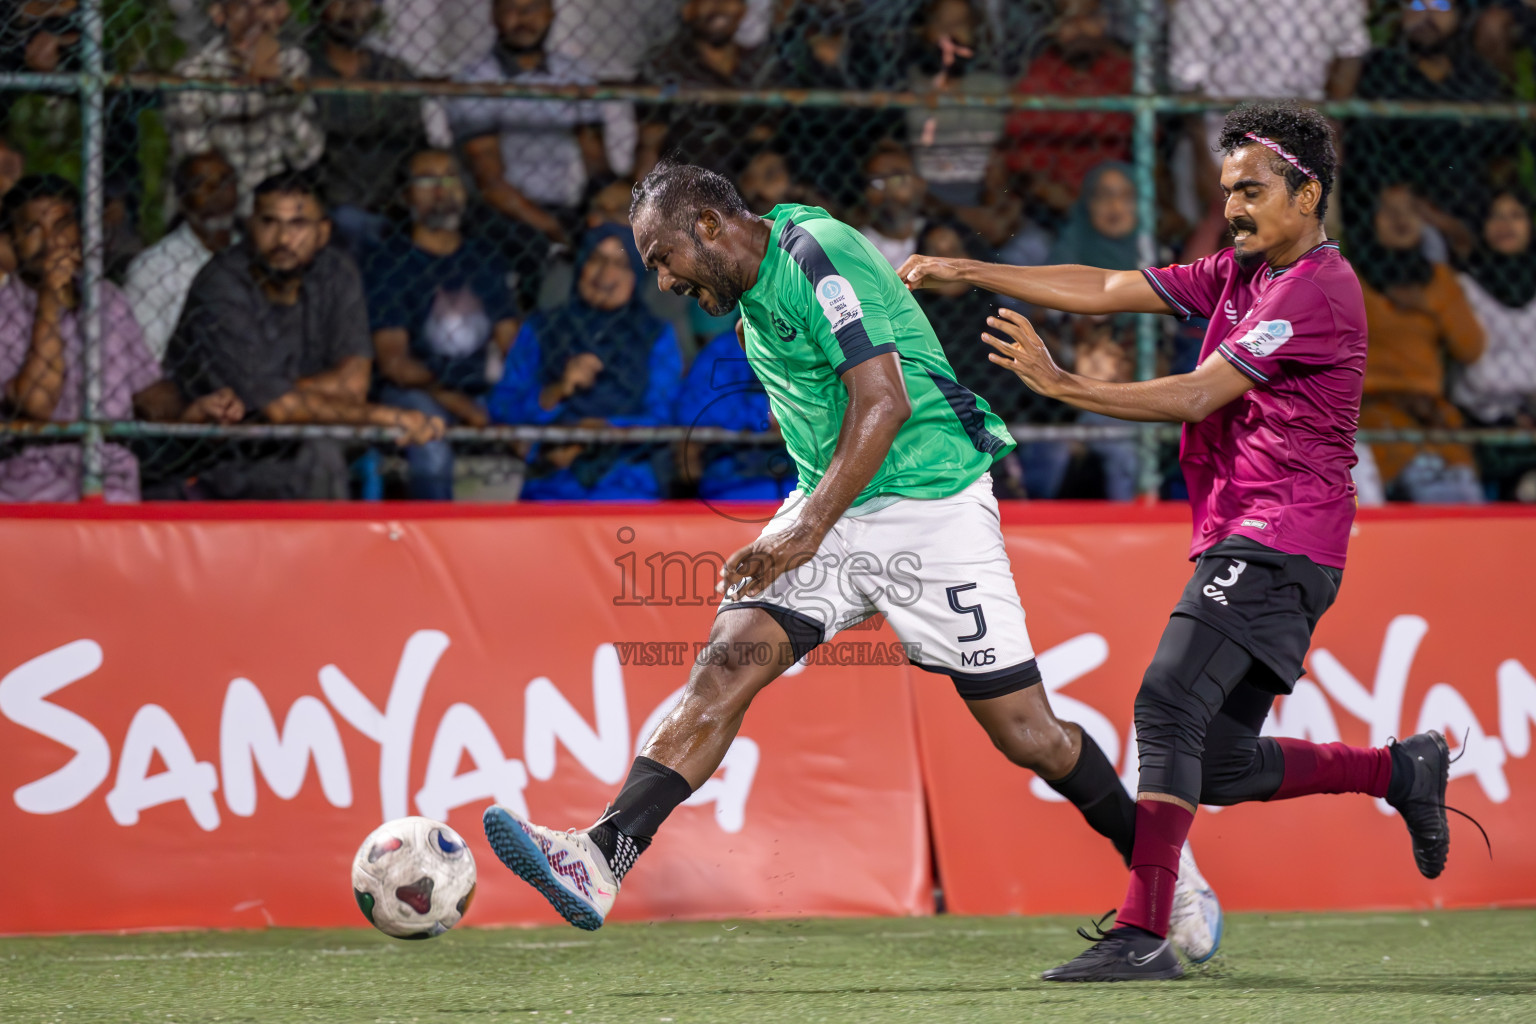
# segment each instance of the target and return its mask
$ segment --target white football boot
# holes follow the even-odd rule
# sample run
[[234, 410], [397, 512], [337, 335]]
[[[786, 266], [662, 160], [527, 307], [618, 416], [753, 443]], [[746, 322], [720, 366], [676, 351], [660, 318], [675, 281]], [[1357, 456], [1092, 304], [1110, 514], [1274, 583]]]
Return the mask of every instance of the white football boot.
[[570, 924], [586, 930], [595, 930], [600, 927], [615, 902], [619, 886], [605, 856], [583, 831], [557, 831], [527, 822], [515, 813], [499, 805], [491, 805], [483, 815], [484, 830], [494, 852], [503, 863], [540, 892]]
[[1192, 963], [1204, 963], [1213, 957], [1220, 945], [1223, 929], [1223, 914], [1218, 898], [1199, 870], [1187, 841], [1181, 849], [1180, 865], [1169, 926], [1169, 938]]

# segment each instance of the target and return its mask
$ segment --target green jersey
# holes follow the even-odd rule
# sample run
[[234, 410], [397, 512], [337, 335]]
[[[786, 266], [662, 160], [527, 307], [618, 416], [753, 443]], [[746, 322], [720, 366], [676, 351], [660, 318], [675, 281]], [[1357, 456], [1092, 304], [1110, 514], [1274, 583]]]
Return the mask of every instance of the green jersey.
[[940, 499], [960, 492], [1016, 446], [1001, 421], [981, 397], [959, 384], [923, 311], [887, 261], [862, 234], [817, 207], [781, 203], [766, 216], [773, 226], [757, 281], [741, 298], [748, 361], [763, 385], [799, 474], [799, 487], [808, 493], [819, 483], [833, 457], [849, 396], [839, 376], [859, 362], [888, 353], [898, 354], [912, 413], [895, 437], [886, 458], [854, 505], [882, 495]]

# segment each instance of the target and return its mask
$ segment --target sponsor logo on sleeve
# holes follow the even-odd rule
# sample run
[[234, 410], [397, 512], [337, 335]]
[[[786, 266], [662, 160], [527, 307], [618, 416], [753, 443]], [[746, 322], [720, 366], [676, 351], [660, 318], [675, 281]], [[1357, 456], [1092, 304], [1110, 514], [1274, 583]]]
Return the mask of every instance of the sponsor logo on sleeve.
[[1240, 346], [1255, 356], [1264, 357], [1271, 355], [1288, 340], [1293, 337], [1294, 332], [1291, 323], [1287, 320], [1270, 320], [1261, 322], [1236, 342]]
[[816, 296], [830, 325], [832, 332], [836, 333], [844, 327], [862, 318], [862, 309], [858, 298], [848, 280], [842, 276], [835, 275], [822, 278], [815, 286]]

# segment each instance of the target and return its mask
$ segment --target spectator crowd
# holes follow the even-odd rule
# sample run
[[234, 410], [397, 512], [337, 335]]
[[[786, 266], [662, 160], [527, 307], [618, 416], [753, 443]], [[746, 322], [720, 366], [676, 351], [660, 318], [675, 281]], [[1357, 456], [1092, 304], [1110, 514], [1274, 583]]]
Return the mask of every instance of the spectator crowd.
[[[726, 101], [731, 90], [888, 90], [934, 95], [1125, 96], [1134, 92], [1134, 4], [1113, 0], [318, 0], [171, 0], [107, 22], [107, 67], [233, 82], [233, 88], [110, 89], [105, 96], [99, 419], [161, 422], [381, 427], [396, 445], [371, 447], [336, 431], [220, 440], [182, 436], [113, 440], [102, 452], [107, 499], [506, 498], [540, 499], [777, 498], [795, 485], [783, 448], [692, 443], [500, 443], [446, 438], [448, 428], [497, 424], [773, 430], [768, 402], [737, 345], [733, 322], [655, 288], [627, 226], [631, 184], [666, 156], [727, 173], [756, 212], [790, 201], [820, 205], [854, 224], [893, 266], [915, 252], [1034, 264], [1139, 267], [1140, 204], [1129, 113], [950, 105], [893, 108]], [[1383, 105], [1339, 123], [1342, 171], [1328, 226], [1360, 274], [1371, 329], [1362, 428], [1536, 427], [1536, 128], [1512, 117], [1396, 116]], [[1536, 5], [1529, 0], [1168, 0], [1153, 5], [1159, 89], [1219, 101], [1259, 98], [1495, 103], [1536, 100]], [[0, 94], [0, 380], [10, 421], [78, 421], [85, 393], [80, 109], [72, 94]], [[1536, 446], [1397, 443], [1360, 445], [1362, 496], [1421, 501], [1536, 500]], [[1226, 245], [1213, 113], [1158, 119], [1156, 259], [1189, 263]], [[1030, 442], [993, 470], [1003, 496], [1132, 498], [1140, 483], [1134, 441]], [[1111, 423], [1040, 399], [991, 367], [976, 336], [996, 296], [954, 287], [918, 294], [960, 378], [1012, 423]], [[82, 68], [77, 0], [0, 3], [0, 71], [57, 72]], [[1097, 379], [1131, 379], [1135, 367], [1135, 318], [1070, 317], [1028, 309], [1059, 362]], [[13, 434], [0, 441], [0, 501], [74, 500], [81, 486], [79, 443]], [[641, 102], [516, 93], [515, 88], [605, 83], [711, 90], [708, 103]], [[1159, 373], [1191, 368], [1204, 326], [1167, 321], [1157, 352]], [[411, 82], [447, 79], [511, 95], [422, 94]], [[1170, 464], [1165, 494], [1182, 487]]]

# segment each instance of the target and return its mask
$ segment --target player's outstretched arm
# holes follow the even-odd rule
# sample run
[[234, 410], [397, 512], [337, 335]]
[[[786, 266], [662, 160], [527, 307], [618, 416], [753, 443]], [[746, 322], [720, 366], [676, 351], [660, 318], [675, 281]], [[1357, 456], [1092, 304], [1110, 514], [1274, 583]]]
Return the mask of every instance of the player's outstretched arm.
[[1172, 311], [1139, 271], [1112, 271], [1077, 265], [1022, 267], [968, 260], [915, 255], [908, 258], [897, 273], [910, 290], [946, 283], [962, 282], [992, 293], [1009, 296], [1036, 306], [1077, 314], [1148, 313], [1168, 313]]
[[807, 499], [793, 527], [762, 537], [731, 555], [724, 564], [716, 591], [726, 593], [746, 579], [737, 597], [752, 597], [764, 591], [778, 575], [813, 558], [832, 525], [843, 515], [877, 472], [902, 426], [912, 413], [898, 354], [893, 352], [866, 359], [843, 372], [841, 379], [849, 395], [834, 453], [826, 472]]
[[1254, 387], [1256, 383], [1215, 352], [1192, 372], [1148, 381], [1130, 382], [1104, 382], [1069, 373], [1058, 366], [1026, 317], [1006, 308], [986, 322], [997, 334], [985, 333], [981, 337], [997, 351], [988, 355], [991, 361], [1012, 371], [1033, 391], [1085, 410], [1125, 420], [1149, 422], [1198, 422]]

